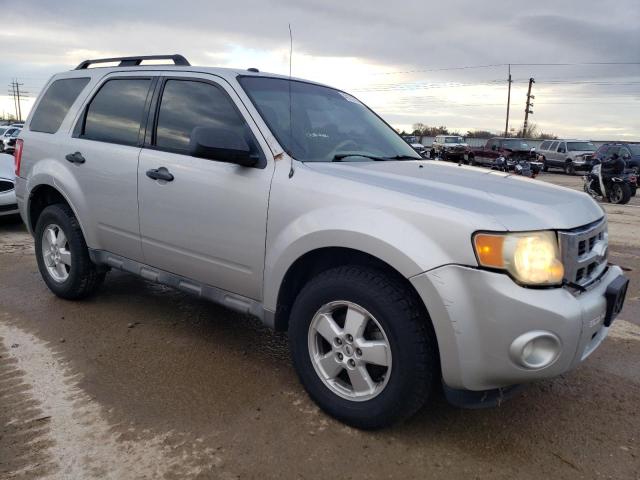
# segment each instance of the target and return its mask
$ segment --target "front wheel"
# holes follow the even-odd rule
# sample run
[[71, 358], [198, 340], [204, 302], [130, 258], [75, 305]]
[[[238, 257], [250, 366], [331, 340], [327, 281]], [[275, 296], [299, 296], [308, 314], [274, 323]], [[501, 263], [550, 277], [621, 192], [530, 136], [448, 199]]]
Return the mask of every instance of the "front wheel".
[[292, 359], [300, 380], [311, 397], [322, 409], [342, 422], [358, 428], [371, 429], [381, 428], [411, 416], [425, 403], [439, 374], [434, 333], [414, 293], [398, 281], [373, 268], [357, 266], [343, 266], [323, 272], [310, 281], [297, 297], [291, 312], [289, 336]]
[[576, 171], [575, 172], [575, 167], [571, 161], [569, 161], [565, 163], [565, 166], [564, 170], [565, 174], [570, 175], [575, 175]]
[[548, 172], [549, 168], [547, 163], [546, 158], [543, 157], [542, 160], [543, 165], [542, 168], [543, 172]]
[[95, 291], [101, 284], [105, 277], [105, 273], [98, 270], [95, 264], [90, 260], [87, 246], [79, 224], [71, 209], [67, 205], [59, 204], [49, 206], [44, 209], [38, 219], [35, 230], [35, 245], [37, 264], [43, 279], [51, 291], [57, 296], [67, 299], [78, 299], [86, 297]]
[[612, 184], [610, 190], [609, 195], [609, 199], [611, 203], [618, 204], [625, 204], [629, 202], [631, 197], [631, 189], [628, 183], [619, 183], [617, 182]]

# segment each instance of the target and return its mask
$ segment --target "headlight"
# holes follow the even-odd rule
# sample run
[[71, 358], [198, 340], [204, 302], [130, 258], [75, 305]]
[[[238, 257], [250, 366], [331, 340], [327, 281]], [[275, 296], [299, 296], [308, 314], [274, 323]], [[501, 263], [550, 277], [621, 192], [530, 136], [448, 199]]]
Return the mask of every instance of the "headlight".
[[577, 164], [581, 164], [585, 163], [585, 158], [582, 156], [578, 156], [574, 158], [573, 162]]
[[559, 256], [559, 249], [556, 234], [550, 231], [499, 234], [493, 233], [479, 233], [474, 236], [473, 241], [476, 254], [479, 264], [484, 267], [505, 270], [515, 278], [520, 284], [545, 286], [561, 284], [564, 274], [564, 268]]

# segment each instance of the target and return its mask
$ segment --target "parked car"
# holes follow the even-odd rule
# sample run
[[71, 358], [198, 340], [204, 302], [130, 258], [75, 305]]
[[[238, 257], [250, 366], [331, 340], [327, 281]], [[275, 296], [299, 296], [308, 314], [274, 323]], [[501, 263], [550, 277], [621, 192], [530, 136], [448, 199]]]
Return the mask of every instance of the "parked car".
[[23, 129], [15, 129], [13, 133], [7, 138], [4, 139], [4, 150], [6, 153], [13, 154], [15, 150], [16, 141], [22, 130]]
[[[601, 344], [623, 303], [628, 282], [620, 268], [607, 262], [607, 220], [603, 211], [587, 194], [519, 177], [423, 160], [390, 126], [350, 94], [316, 83], [250, 70], [192, 67], [183, 56], [155, 57], [173, 61], [177, 66], [139, 65], [149, 57], [123, 57], [116, 68], [87, 68], [106, 60], [85, 61], [72, 71], [55, 75], [42, 91], [16, 144], [16, 193], [21, 215], [34, 238], [37, 263], [45, 284], [57, 296], [74, 301], [96, 292], [110, 268], [127, 271], [150, 281], [163, 283], [255, 316], [274, 329], [288, 331], [293, 364], [305, 389], [321, 408], [342, 421], [359, 428], [379, 428], [412, 415], [429, 399], [434, 387], [443, 385], [447, 399], [460, 406], [494, 406], [517, 391], [516, 385], [560, 375], [580, 364]], [[499, 142], [503, 152], [520, 152], [518, 139]]]
[[616, 154], [624, 160], [625, 160], [627, 167], [634, 170], [636, 174], [640, 173], [640, 143], [630, 142], [617, 142], [613, 143], [608, 143], [601, 145], [593, 155], [593, 157], [601, 162], [606, 162], [611, 160]]
[[15, 188], [14, 157], [11, 155], [1, 153], [0, 156], [0, 216], [14, 215], [19, 213], [18, 207], [15, 194]]
[[544, 171], [548, 171], [549, 168], [560, 168], [566, 173], [572, 175], [579, 171], [590, 171], [592, 166], [591, 158], [597, 147], [591, 141], [581, 140], [559, 139], [557, 140], [546, 140], [542, 142], [536, 151], [539, 161], [542, 162]]
[[429, 158], [429, 155], [425, 146], [420, 143], [417, 136], [404, 136], [402, 137], [422, 158]]
[[461, 161], [468, 146], [464, 141], [463, 137], [454, 135], [437, 135], [432, 143], [431, 152], [431, 158], [439, 157], [443, 160], [452, 161]]
[[8, 145], [10, 139], [14, 133], [19, 132], [19, 128], [9, 126], [11, 127], [3, 127], [4, 131], [0, 135], [0, 153], [5, 151]]
[[12, 123], [11, 126], [13, 127], [22, 128], [24, 127], [24, 123], [22, 122], [18, 122], [16, 123]]
[[491, 167], [500, 156], [505, 158], [507, 165], [507, 170], [513, 170], [517, 159], [521, 158], [530, 162], [535, 159], [535, 153], [525, 139], [495, 137], [487, 140], [485, 146], [478, 148], [469, 148], [465, 151], [464, 160], [471, 165], [482, 165]]

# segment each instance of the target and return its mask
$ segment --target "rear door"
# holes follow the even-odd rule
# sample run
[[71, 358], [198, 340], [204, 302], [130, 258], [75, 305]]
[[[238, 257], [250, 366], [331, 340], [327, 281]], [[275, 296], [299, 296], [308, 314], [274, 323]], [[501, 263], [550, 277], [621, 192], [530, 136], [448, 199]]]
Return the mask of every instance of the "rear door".
[[[266, 142], [251, 133], [252, 121], [234, 91], [226, 82], [211, 75], [186, 74], [182, 75], [172, 73], [163, 78], [154, 103], [155, 119], [149, 129], [152, 133], [141, 153], [138, 177], [142, 245], [146, 263], [154, 267], [254, 299], [261, 299], [262, 291], [268, 198], [273, 166], [264, 153], [269, 151]], [[261, 158], [261, 168], [251, 168], [209, 159], [190, 156], [188, 148], [192, 129], [204, 126], [225, 126], [243, 135]], [[170, 181], [150, 179], [146, 172], [164, 167], [174, 177]]]
[[84, 228], [91, 232], [94, 243], [91, 247], [115, 253], [122, 256], [139, 261], [143, 260], [141, 247], [138, 216], [137, 177], [138, 158], [144, 136], [143, 125], [150, 100], [155, 77], [132, 72], [108, 75], [99, 83], [81, 113], [74, 130], [73, 138], [60, 149], [61, 161], [70, 168], [82, 192], [82, 219]]
[[554, 140], [549, 147], [549, 149], [546, 153], [547, 164], [550, 165], [555, 166], [559, 166], [558, 159], [557, 149], [559, 145], [562, 142], [555, 141]]

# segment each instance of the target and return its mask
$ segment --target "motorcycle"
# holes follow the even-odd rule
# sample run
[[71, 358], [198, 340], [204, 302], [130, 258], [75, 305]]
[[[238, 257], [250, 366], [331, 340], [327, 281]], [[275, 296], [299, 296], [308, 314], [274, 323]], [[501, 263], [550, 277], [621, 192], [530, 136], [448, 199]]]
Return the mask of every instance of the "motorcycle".
[[635, 193], [637, 188], [637, 177], [634, 171], [627, 171], [623, 168], [612, 172], [602, 171], [602, 164], [597, 160], [595, 160], [591, 172], [583, 176], [583, 185], [584, 191], [596, 199], [601, 196], [603, 202], [606, 198], [610, 202], [616, 204], [626, 204]]

